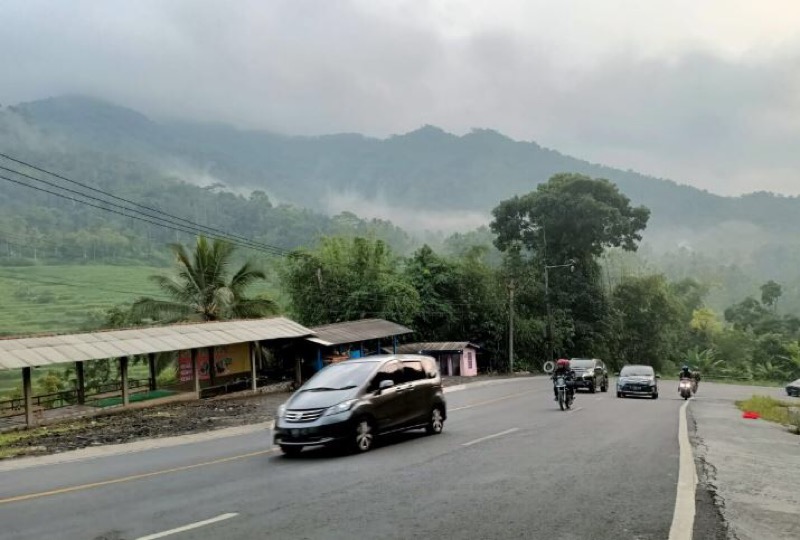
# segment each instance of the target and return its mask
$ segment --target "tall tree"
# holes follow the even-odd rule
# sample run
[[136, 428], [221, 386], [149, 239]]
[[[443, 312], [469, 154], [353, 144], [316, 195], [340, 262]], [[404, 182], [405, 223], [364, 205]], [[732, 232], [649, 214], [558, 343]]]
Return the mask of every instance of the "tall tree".
[[276, 304], [272, 300], [262, 297], [250, 298], [246, 296], [246, 289], [255, 282], [267, 278], [250, 260], [246, 262], [235, 271], [231, 272], [235, 247], [221, 240], [210, 241], [201, 235], [197, 240], [193, 252], [189, 253], [183, 245], [175, 244], [170, 246], [176, 258], [176, 276], [155, 275], [151, 278], [169, 299], [140, 298], [132, 306], [133, 318], [147, 318], [162, 321], [210, 321], [262, 317], [277, 312]]
[[530, 253], [530, 275], [541, 275], [543, 267], [575, 261], [574, 273], [562, 271], [549, 272], [549, 302], [553, 319], [572, 319], [572, 332], [562, 334], [562, 341], [553, 343], [555, 350], [578, 355], [607, 353], [605, 342], [611, 331], [608, 305], [603, 289], [601, 269], [597, 259], [607, 247], [618, 247], [628, 251], [635, 251], [649, 217], [649, 210], [644, 207], [633, 207], [627, 197], [611, 182], [576, 174], [558, 174], [529, 194], [504, 201], [493, 210], [492, 231], [496, 234], [495, 245], [504, 252], [521, 249]]

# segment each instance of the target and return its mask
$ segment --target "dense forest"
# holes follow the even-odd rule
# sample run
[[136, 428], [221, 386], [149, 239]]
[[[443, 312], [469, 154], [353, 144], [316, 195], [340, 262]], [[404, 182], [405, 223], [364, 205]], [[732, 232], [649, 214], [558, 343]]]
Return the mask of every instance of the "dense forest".
[[[675, 344], [679, 336], [699, 356], [718, 349], [733, 330], [750, 335], [750, 351], [764, 325], [735, 326], [724, 314], [751, 297], [760, 303], [761, 285], [771, 281], [781, 285], [780, 301], [751, 308], [766, 320], [800, 314], [800, 243], [791, 233], [800, 218], [798, 199], [761, 193], [737, 198], [721, 197], [667, 181], [590, 164], [529, 143], [517, 142], [491, 131], [481, 130], [459, 137], [431, 127], [382, 140], [355, 135], [300, 137], [237, 130], [226, 126], [155, 122], [135, 111], [87, 98], [68, 96], [0, 109], [0, 148], [4, 153], [100, 191], [91, 192], [15, 162], [0, 158], [0, 252], [0, 266], [12, 269], [16, 288], [24, 266], [105, 264], [166, 267], [172, 260], [168, 244], [192, 242], [200, 231], [166, 226], [116, 211], [103, 192], [234, 236], [239, 244], [236, 257], [269, 259], [270, 290], [279, 296], [280, 306], [308, 322], [381, 314], [417, 325], [425, 338], [469, 336], [484, 341], [496, 362], [504, 357], [508, 285], [515, 271], [531, 278], [519, 285], [519, 338], [530, 359], [542, 357], [545, 333], [551, 332], [558, 351], [580, 350], [627, 357], [626, 346], [610, 338], [624, 323], [624, 305], [633, 293], [661, 295], [680, 313], [680, 329], [669, 338], [668, 362], [676, 363], [688, 352]], [[553, 328], [543, 328], [541, 273], [525, 256], [515, 262], [498, 229], [487, 226], [501, 201], [523, 200], [555, 174], [566, 170], [610, 179], [635, 209], [642, 205], [650, 212], [635, 241], [636, 251], [614, 242], [604, 244], [576, 272], [586, 283], [558, 276]], [[344, 283], [354, 275], [383, 291], [385, 303], [363, 305], [335, 296], [325, 302], [328, 311], [312, 314], [299, 311], [304, 264], [322, 265], [335, 254], [341, 260], [371, 261], [388, 282], [372, 283], [364, 275], [334, 272]], [[445, 236], [432, 222], [420, 219], [414, 230], [404, 230], [386, 219], [365, 219], [374, 205], [390, 199], [392, 214], [414, 218], [419, 210], [434, 210], [445, 227], [449, 213], [484, 214], [483, 224]], [[697, 309], [708, 309], [722, 329], [704, 342], [687, 341]], [[37, 294], [17, 291], [6, 295], [19, 303], [52, 300], [54, 309], [60, 296], [48, 290]], [[345, 193], [356, 194], [351, 211], [330, 212], [330, 201]], [[107, 324], [96, 304], [84, 326]], [[424, 277], [439, 272], [447, 292], [440, 292]], [[582, 215], [564, 207], [562, 217], [568, 222]], [[795, 331], [790, 325], [778, 332], [790, 342]], [[63, 187], [100, 197], [90, 200]], [[535, 259], [535, 245], [526, 248]]]

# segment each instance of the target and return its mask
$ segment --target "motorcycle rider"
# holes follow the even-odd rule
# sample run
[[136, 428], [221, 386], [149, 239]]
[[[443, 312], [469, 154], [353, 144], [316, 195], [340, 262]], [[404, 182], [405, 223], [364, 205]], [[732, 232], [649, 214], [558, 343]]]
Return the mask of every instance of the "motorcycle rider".
[[558, 401], [558, 391], [555, 383], [558, 377], [563, 377], [567, 383], [567, 392], [574, 392], [574, 388], [568, 383], [575, 380], [575, 374], [570, 365], [570, 361], [567, 359], [559, 359], [557, 362], [551, 378], [553, 381], [554, 401]]
[[693, 393], [697, 391], [699, 378], [699, 374], [695, 374], [688, 365], [683, 365], [683, 366], [679, 374], [679, 380], [688, 379], [692, 382]]
[[694, 378], [693, 374], [688, 365], [683, 365], [679, 374], [679, 380], [682, 379], [694, 379]]

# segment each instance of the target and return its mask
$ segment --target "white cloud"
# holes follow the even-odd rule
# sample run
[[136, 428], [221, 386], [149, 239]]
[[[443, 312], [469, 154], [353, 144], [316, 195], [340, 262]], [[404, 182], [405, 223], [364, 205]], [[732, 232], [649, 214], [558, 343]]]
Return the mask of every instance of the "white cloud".
[[4, 68], [0, 99], [5, 104], [70, 92], [97, 95], [156, 115], [228, 122], [242, 126], [294, 133], [361, 132], [379, 136], [407, 131], [429, 122], [460, 133], [472, 127], [489, 127], [595, 161], [667, 177], [728, 194], [764, 188], [798, 194], [800, 186], [793, 172], [800, 166], [800, 50], [800, 3], [794, 1], [672, 0], [453, 1], [293, 0], [220, 2], [143, 0], [122, 2], [76, 1], [65, 3], [21, 0], [3, 3], [0, 63]]

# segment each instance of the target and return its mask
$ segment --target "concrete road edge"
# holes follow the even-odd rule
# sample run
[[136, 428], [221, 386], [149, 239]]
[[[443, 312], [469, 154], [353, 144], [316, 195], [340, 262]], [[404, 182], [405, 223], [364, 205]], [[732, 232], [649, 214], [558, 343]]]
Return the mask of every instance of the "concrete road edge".
[[669, 536], [669, 540], [692, 540], [695, 514], [695, 503], [697, 479], [692, 447], [688, 432], [687, 409], [690, 401], [686, 401], [682, 406], [679, 413], [679, 427], [678, 431], [679, 447], [679, 472], [676, 493], [676, 502]]

